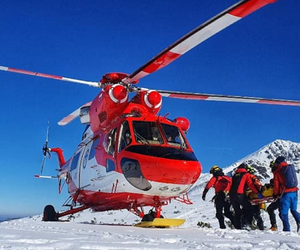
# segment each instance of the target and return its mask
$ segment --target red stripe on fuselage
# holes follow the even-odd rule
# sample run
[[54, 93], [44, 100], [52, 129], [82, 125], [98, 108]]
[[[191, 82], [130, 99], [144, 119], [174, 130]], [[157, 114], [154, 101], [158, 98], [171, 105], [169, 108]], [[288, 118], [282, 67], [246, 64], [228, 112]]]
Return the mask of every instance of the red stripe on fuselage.
[[81, 205], [87, 205], [93, 209], [93, 210], [98, 212], [103, 211], [112, 210], [127, 209], [131, 209], [133, 204], [138, 204], [142, 206], [153, 206], [157, 205], [158, 201], [160, 201], [162, 205], [170, 201], [170, 199], [177, 197], [176, 195], [172, 196], [156, 196], [155, 200], [153, 195], [142, 194], [123, 192], [125, 193], [111, 193], [97, 192], [85, 190], [81, 190], [77, 200]]
[[251, 0], [243, 4], [229, 12], [229, 14], [242, 18], [246, 16], [268, 4], [273, 3], [278, 0]]

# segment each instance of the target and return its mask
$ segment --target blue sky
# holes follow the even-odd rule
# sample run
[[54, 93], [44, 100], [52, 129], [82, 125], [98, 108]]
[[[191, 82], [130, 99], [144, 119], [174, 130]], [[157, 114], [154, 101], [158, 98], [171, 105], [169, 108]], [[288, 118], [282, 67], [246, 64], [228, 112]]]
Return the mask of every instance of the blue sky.
[[[233, 0], [187, 1], [140, 1], [68, 1], [39, 1], [35, 0], [27, 1], [2, 1], [0, 12], [0, 65], [85, 80], [98, 81], [106, 72], [122, 72], [131, 73], [179, 38], [237, 1]], [[207, 93], [251, 96], [300, 100], [300, 21], [299, 16], [300, 2], [296, 0], [280, 1], [264, 7], [201, 44], [165, 68], [142, 79], [138, 86], [154, 89]], [[99, 90], [88, 86], [5, 72], [0, 72], [0, 105], [2, 109], [0, 128], [1, 137], [0, 144], [1, 153], [0, 162], [1, 170], [0, 215], [22, 215], [41, 213], [45, 205], [53, 203], [58, 210], [69, 195], [65, 192], [58, 196], [56, 180], [34, 179], [34, 174], [40, 173], [47, 121], [50, 121], [50, 147], [60, 147], [64, 150], [65, 158], [69, 158], [78, 145], [84, 126], [77, 120], [64, 127], [57, 126], [57, 122], [66, 115], [96, 96]], [[170, 99], [163, 99], [162, 115], [170, 113], [169, 118], [181, 116], [189, 118], [191, 126], [187, 137], [206, 173], [213, 164], [225, 167], [278, 138], [300, 142], [300, 108], [296, 107], [199, 101]], [[57, 159], [53, 154], [51, 160], [46, 162], [44, 174], [53, 176], [57, 167]]]

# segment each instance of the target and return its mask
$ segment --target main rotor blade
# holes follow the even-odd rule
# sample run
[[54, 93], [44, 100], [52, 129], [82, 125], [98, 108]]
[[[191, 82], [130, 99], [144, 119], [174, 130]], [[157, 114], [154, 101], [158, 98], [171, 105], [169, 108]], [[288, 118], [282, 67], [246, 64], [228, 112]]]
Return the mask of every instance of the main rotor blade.
[[164, 50], [141, 67], [133, 73], [127, 78], [123, 79], [123, 83], [131, 83], [140, 79], [168, 65], [193, 48], [217, 33], [246, 16], [268, 4], [269, 4], [274, 2], [278, 0], [242, 0], [222, 12], [196, 28], [181, 38]]
[[82, 80], [70, 78], [59, 76], [42, 73], [35, 72], [19, 69], [12, 68], [4, 66], [0, 66], [0, 70], [5, 71], [22, 74], [24, 74], [41, 77], [64, 81], [71, 82], [88, 85], [94, 87], [101, 87], [101, 84], [98, 82], [94, 82]]
[[157, 90], [163, 97], [167, 97], [181, 99], [197, 100], [216, 101], [231, 102], [252, 103], [264, 104], [277, 105], [281, 105], [300, 106], [300, 101], [294, 100], [274, 99], [255, 97], [234, 96], [228, 95], [207, 94], [201, 93], [194, 93], [171, 91]]

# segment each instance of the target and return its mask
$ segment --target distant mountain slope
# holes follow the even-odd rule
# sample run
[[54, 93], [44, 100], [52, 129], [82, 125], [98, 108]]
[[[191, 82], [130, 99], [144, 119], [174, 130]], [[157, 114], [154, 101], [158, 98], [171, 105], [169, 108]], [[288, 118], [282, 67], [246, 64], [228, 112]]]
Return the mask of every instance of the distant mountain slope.
[[[264, 146], [255, 152], [237, 161], [231, 165], [227, 167], [223, 168], [225, 174], [231, 175], [235, 168], [244, 162], [250, 165], [256, 169], [256, 174], [260, 179], [263, 183], [267, 182], [271, 179], [273, 175], [269, 166], [270, 162], [274, 160], [279, 156], [283, 156], [286, 157], [288, 163], [294, 164], [296, 169], [299, 175], [300, 169], [300, 143], [284, 140], [279, 140], [279, 139], [269, 144]], [[190, 191], [191, 194], [198, 193], [200, 189], [202, 190], [207, 181], [210, 179], [211, 175], [206, 173], [203, 173], [195, 184]]]

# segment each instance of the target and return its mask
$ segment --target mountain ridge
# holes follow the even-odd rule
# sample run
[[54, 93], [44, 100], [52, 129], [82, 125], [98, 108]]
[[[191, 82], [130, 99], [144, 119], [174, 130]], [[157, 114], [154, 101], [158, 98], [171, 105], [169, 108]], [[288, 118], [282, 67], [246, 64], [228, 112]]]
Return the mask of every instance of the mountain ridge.
[[[273, 175], [269, 166], [270, 162], [274, 160], [279, 156], [284, 156], [289, 164], [294, 164], [299, 178], [300, 166], [300, 143], [287, 140], [278, 139], [266, 145], [265, 145], [256, 151], [250, 154], [226, 167], [222, 168], [225, 175], [231, 176], [237, 167], [242, 163], [246, 163], [251, 166], [256, 170], [256, 174], [260, 180], [264, 183], [269, 182]], [[189, 191], [190, 194], [198, 191], [203, 188], [211, 176], [209, 173], [202, 173], [197, 181]]]

